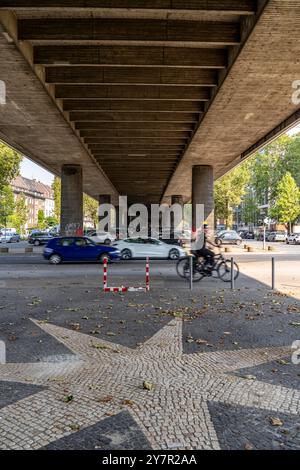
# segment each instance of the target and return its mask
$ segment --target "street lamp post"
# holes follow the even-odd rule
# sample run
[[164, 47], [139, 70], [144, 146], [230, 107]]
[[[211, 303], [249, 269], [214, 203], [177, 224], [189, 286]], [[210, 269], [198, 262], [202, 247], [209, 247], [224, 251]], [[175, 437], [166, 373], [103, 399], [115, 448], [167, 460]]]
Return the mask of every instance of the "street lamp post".
[[270, 223], [269, 222], [269, 219], [267, 218], [265, 218], [263, 222], [264, 223], [263, 234], [263, 250], [265, 250], [266, 246], [266, 224]]

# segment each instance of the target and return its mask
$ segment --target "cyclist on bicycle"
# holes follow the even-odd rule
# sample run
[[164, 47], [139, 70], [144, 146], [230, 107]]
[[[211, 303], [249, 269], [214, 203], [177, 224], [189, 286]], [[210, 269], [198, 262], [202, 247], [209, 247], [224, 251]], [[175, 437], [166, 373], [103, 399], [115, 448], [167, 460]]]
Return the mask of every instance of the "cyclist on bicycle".
[[204, 258], [205, 262], [204, 261], [204, 266], [207, 270], [211, 271], [214, 267], [215, 263], [215, 253], [207, 247], [209, 245], [213, 247], [218, 247], [210, 237], [209, 234], [209, 229], [207, 224], [203, 224], [203, 233], [200, 233], [198, 237], [194, 236], [194, 241], [198, 244], [202, 245], [201, 247], [191, 252], [198, 258]]

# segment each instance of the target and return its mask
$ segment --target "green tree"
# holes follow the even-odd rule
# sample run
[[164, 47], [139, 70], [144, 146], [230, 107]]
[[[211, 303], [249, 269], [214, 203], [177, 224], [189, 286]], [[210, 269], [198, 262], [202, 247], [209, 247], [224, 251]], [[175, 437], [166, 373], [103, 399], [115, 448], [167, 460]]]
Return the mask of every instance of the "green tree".
[[54, 194], [54, 215], [57, 221], [61, 220], [60, 219], [61, 209], [61, 182], [60, 178], [56, 177], [55, 176], [53, 183], [52, 182], [52, 187]]
[[224, 219], [228, 228], [232, 226], [233, 218], [233, 209], [241, 204], [242, 198], [246, 192], [246, 188], [250, 177], [248, 161], [243, 164], [234, 169], [215, 183], [214, 193], [216, 218]]
[[300, 186], [300, 135], [297, 135], [291, 138], [290, 137], [286, 146], [285, 151], [285, 157], [282, 164], [282, 174], [287, 173], [285, 172], [290, 172], [296, 181], [299, 188]]
[[24, 233], [26, 224], [28, 220], [28, 209], [26, 203], [26, 199], [24, 194], [20, 194], [16, 201], [14, 210], [13, 214], [9, 216], [9, 222], [13, 227], [17, 229], [18, 232], [22, 234]]
[[98, 221], [98, 211], [99, 205], [97, 201], [91, 197], [85, 194], [83, 196], [83, 210], [84, 218], [92, 221], [94, 225], [94, 228], [96, 228]]
[[283, 223], [289, 225], [289, 229], [291, 233], [291, 226], [297, 219], [300, 215], [300, 190], [296, 183], [295, 179], [292, 177], [291, 173], [287, 172], [282, 178], [278, 185], [277, 192], [277, 196], [274, 204], [270, 210], [270, 216], [275, 219], [280, 223]]
[[10, 186], [3, 186], [1, 191], [0, 194], [0, 224], [3, 226], [7, 226], [9, 215], [10, 217], [13, 213], [15, 206], [14, 197], [13, 192]]
[[49, 216], [45, 218], [45, 223], [47, 227], [52, 227], [58, 224], [59, 222], [56, 218], [55, 216]]
[[41, 209], [39, 209], [38, 212], [38, 228], [43, 229], [45, 228], [45, 218], [44, 211]]
[[246, 194], [244, 196], [242, 200], [242, 221], [247, 225], [252, 224], [256, 224], [257, 219], [258, 221], [259, 213], [258, 202], [256, 196], [251, 188], [247, 188]]
[[2, 192], [3, 188], [9, 184], [12, 180], [14, 178], [19, 174], [19, 169], [22, 158], [20, 154], [3, 143], [0, 142], [0, 193]]
[[275, 200], [277, 191], [278, 184], [285, 171], [283, 166], [285, 161], [286, 149], [290, 142], [291, 138], [287, 136], [283, 136], [268, 145], [261, 151], [256, 154], [250, 161], [249, 165], [251, 183], [257, 197], [258, 203], [263, 204], [267, 200], [270, 204]]

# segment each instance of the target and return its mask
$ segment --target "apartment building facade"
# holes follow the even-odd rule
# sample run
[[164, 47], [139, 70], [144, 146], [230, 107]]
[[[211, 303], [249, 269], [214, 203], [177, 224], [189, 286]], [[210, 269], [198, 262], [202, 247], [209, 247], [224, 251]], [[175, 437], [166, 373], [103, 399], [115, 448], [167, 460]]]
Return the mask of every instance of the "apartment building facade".
[[17, 176], [11, 183], [15, 199], [16, 200], [23, 195], [24, 195], [28, 212], [28, 220], [25, 228], [30, 229], [36, 227], [38, 222], [38, 213], [41, 209], [44, 213], [45, 217], [53, 216], [54, 212], [54, 194], [51, 187], [33, 179], [33, 180], [21, 176]]

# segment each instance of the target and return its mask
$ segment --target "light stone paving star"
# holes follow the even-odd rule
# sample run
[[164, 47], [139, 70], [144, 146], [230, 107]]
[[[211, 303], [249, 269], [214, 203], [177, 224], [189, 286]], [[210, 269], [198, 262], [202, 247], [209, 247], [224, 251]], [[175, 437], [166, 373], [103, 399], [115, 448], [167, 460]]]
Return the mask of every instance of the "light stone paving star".
[[[289, 347], [224, 351], [205, 353], [182, 354], [182, 320], [174, 319], [151, 338], [136, 349], [132, 349], [71, 330], [42, 322], [34, 322], [76, 354], [63, 362], [17, 363], [0, 365], [0, 380], [21, 382], [44, 386], [43, 390], [0, 409], [0, 449], [37, 449], [122, 411], [127, 410], [139, 425], [153, 449], [177, 448], [182, 449], [220, 449], [219, 443], [208, 408], [208, 401], [221, 402], [226, 404], [247, 406], [297, 415], [300, 410], [300, 391], [257, 381], [247, 380], [228, 374], [236, 370], [261, 364], [285, 357], [291, 352]], [[155, 384], [155, 389], [151, 391], [142, 388], [145, 380]], [[70, 395], [74, 398], [68, 403], [63, 400]]]

